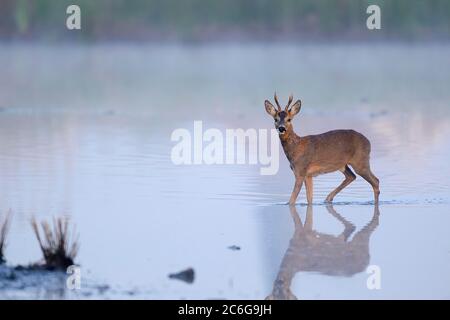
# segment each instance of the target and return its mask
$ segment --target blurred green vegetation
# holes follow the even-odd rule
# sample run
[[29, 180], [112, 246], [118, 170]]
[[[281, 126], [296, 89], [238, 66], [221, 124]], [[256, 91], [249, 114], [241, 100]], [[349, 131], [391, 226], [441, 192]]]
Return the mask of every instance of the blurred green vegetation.
[[[411, 39], [450, 38], [450, 0], [270, 0], [0, 0], [0, 39], [17, 38], [58, 39], [68, 37], [78, 37], [84, 39], [189, 39], [193, 40], [230, 38], [235, 39], [246, 38], [253, 39], [276, 38], [298, 39], [333, 38], [359, 38], [364, 39], [368, 37]], [[69, 4], [78, 4], [82, 11], [82, 31], [75, 35], [65, 28], [66, 9]], [[382, 17], [382, 30], [370, 31], [366, 28], [366, 10], [369, 4], [377, 4], [381, 7]]]

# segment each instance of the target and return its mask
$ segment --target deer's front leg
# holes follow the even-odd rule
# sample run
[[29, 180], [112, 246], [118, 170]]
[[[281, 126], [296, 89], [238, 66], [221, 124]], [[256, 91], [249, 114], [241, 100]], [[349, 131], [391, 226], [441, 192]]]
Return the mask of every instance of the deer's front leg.
[[305, 179], [305, 183], [307, 198], [308, 205], [311, 205], [313, 201], [313, 177], [311, 176], [307, 176]]
[[294, 188], [289, 201], [289, 205], [294, 205], [295, 203], [304, 181], [304, 176], [297, 176], [296, 179], [295, 183]]

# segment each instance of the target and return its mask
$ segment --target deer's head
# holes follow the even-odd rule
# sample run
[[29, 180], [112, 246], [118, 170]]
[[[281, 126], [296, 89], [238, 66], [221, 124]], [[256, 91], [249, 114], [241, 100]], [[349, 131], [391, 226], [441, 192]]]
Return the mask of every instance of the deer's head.
[[277, 108], [276, 108], [267, 100], [265, 100], [265, 106], [266, 112], [274, 118], [275, 122], [275, 127], [280, 135], [284, 135], [287, 131], [292, 129], [292, 124], [291, 122], [295, 115], [298, 114], [301, 108], [301, 102], [302, 101], [298, 100], [291, 106], [293, 99], [292, 93], [289, 97], [289, 100], [284, 110], [281, 107], [275, 92], [274, 98]]

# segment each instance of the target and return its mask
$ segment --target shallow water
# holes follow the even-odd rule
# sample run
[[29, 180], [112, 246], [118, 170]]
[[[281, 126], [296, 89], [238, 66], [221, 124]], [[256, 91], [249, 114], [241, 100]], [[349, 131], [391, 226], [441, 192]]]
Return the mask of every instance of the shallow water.
[[[76, 260], [82, 266], [82, 290], [73, 292], [56, 287], [34, 279], [22, 285], [2, 285], [0, 298], [194, 298], [231, 298], [240, 299], [287, 298], [290, 292], [299, 299], [356, 298], [450, 298], [450, 214], [450, 143], [448, 139], [450, 132], [450, 46], [361, 45], [249, 46], [228, 45], [201, 47], [111, 45], [62, 47], [2, 44], [0, 49], [0, 213], [13, 212], [13, 223], [5, 254], [10, 266], [34, 262], [40, 259], [40, 253], [29, 223], [30, 217], [49, 218], [56, 215], [68, 215], [80, 233], [81, 250]], [[334, 207], [323, 206], [324, 197], [343, 180], [339, 172], [315, 178], [314, 207], [305, 206], [305, 194], [301, 193], [296, 212], [285, 205], [293, 186], [293, 176], [280, 148], [280, 171], [274, 176], [260, 176], [259, 165], [174, 165], [170, 157], [172, 147], [171, 134], [177, 127], [192, 130], [194, 120], [202, 120], [205, 128], [243, 128], [270, 129], [273, 122], [264, 111], [262, 101], [271, 97], [275, 87], [284, 101], [291, 90], [304, 101], [301, 114], [293, 123], [300, 136], [339, 128], [352, 128], [365, 134], [372, 142], [372, 169], [381, 181], [381, 200], [378, 216], [373, 205], [371, 187], [360, 177], [336, 197]], [[366, 269], [375, 264], [381, 272], [381, 290], [368, 290]], [[195, 281], [191, 284], [168, 278], [168, 274], [189, 268], [195, 268]], [[240, 246], [240, 250], [229, 250], [232, 245]]]

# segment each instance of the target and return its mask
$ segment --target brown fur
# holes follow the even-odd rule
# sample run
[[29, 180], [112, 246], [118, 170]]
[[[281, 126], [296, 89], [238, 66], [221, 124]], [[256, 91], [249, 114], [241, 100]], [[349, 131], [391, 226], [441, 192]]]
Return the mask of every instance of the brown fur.
[[266, 111], [275, 118], [275, 126], [279, 131], [283, 128], [284, 132], [279, 134], [281, 143], [285, 154], [295, 175], [295, 186], [288, 204], [294, 204], [304, 181], [306, 186], [308, 204], [313, 202], [313, 185], [312, 178], [318, 175], [341, 170], [346, 179], [326, 197], [326, 202], [332, 202], [336, 195], [356, 178], [350, 167], [359, 175], [371, 184], [374, 192], [374, 201], [378, 204], [379, 194], [379, 181], [370, 168], [370, 156], [371, 146], [369, 140], [360, 133], [353, 130], [335, 130], [320, 134], [301, 137], [294, 132], [291, 120], [300, 111], [301, 105], [300, 99], [291, 107], [289, 102], [283, 111], [276, 98], [278, 110], [266, 99], [265, 104]]

